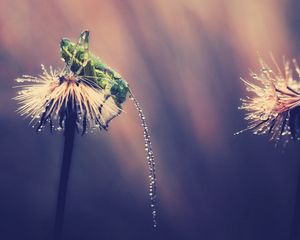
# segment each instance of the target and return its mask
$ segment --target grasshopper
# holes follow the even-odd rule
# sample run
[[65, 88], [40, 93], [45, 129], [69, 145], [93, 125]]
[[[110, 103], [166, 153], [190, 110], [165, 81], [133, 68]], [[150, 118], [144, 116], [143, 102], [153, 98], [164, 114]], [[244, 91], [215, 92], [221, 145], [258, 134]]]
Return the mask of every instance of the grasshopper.
[[121, 75], [109, 67], [104, 63], [96, 56], [89, 51], [89, 31], [85, 29], [80, 35], [79, 39], [77, 43], [72, 42], [67, 38], [62, 38], [60, 42], [60, 50], [62, 59], [66, 63], [66, 67], [74, 73], [79, 76], [83, 76], [88, 79], [99, 87], [107, 97], [112, 96], [116, 104], [121, 108], [121, 104], [125, 101], [129, 91], [129, 87], [127, 82], [123, 79], [122, 79]]

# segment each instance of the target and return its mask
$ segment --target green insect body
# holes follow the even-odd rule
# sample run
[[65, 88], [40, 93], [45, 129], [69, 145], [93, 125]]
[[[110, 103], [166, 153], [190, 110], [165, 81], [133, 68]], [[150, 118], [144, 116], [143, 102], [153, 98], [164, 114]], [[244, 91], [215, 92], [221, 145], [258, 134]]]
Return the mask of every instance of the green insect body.
[[84, 77], [92, 82], [96, 83], [103, 91], [107, 96], [113, 96], [116, 104], [120, 107], [123, 102], [125, 101], [129, 91], [129, 87], [127, 82], [121, 78], [120, 74], [110, 68], [105, 64], [96, 56], [90, 52], [88, 48], [89, 40], [89, 32], [85, 31], [81, 33], [78, 43], [75, 43], [66, 38], [63, 38], [60, 43], [61, 58], [65, 61], [72, 72]]

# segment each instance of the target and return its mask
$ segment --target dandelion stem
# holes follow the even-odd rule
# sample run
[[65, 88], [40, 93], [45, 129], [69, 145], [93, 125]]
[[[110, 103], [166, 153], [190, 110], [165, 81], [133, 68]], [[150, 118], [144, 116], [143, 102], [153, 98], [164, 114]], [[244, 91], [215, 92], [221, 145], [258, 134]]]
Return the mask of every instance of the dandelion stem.
[[300, 164], [299, 166], [298, 176], [297, 183], [297, 187], [295, 201], [294, 213], [293, 217], [292, 222], [291, 240], [298, 240], [300, 236]]
[[65, 207], [68, 182], [70, 169], [72, 156], [74, 141], [76, 125], [76, 114], [69, 105], [68, 107], [68, 114], [66, 115], [64, 135], [64, 143], [63, 158], [59, 185], [57, 201], [55, 221], [55, 226], [54, 230], [55, 240], [59, 240], [62, 239], [62, 232], [64, 216]]

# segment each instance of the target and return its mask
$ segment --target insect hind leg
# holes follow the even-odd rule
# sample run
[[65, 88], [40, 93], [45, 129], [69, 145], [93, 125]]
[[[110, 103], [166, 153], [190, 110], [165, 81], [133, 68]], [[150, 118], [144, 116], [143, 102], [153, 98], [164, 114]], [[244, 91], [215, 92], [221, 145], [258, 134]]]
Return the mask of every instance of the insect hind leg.
[[88, 30], [84, 30], [80, 35], [78, 42], [79, 45], [84, 47], [85, 50], [88, 50], [89, 46], [89, 32]]
[[76, 75], [79, 75], [82, 71], [83, 69], [87, 64], [90, 58], [89, 55], [89, 32], [87, 29], [80, 34], [79, 40], [78, 42], [80, 46], [83, 46], [84, 52], [84, 60], [82, 64], [78, 70], [77, 69]]
[[[89, 32], [88, 30], [84, 30], [80, 35], [78, 40], [74, 48], [74, 50], [72, 56], [69, 60], [65, 66], [65, 68], [69, 68], [68, 69], [71, 73], [71, 67], [73, 64], [73, 62], [77, 53], [77, 50], [79, 46], [81, 46], [83, 47], [85, 52], [88, 53], [89, 37]], [[83, 67], [81, 66], [79, 70], [75, 73], [78, 75], [81, 72]], [[85, 62], [87, 61], [88, 57], [86, 57], [84, 63], [86, 64]]]

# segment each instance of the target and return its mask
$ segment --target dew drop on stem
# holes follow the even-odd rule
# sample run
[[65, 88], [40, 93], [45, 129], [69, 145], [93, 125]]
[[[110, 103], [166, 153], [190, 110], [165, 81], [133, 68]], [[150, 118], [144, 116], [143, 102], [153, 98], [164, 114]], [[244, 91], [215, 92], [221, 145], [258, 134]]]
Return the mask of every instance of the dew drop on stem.
[[141, 125], [143, 129], [144, 139], [145, 145], [145, 149], [147, 156], [146, 158], [148, 163], [149, 169], [148, 167], [149, 173], [149, 190], [150, 206], [152, 211], [153, 227], [157, 227], [157, 222], [156, 218], [157, 214], [156, 207], [156, 180], [155, 161], [151, 143], [145, 116], [144, 115], [139, 103], [135, 97], [131, 93], [129, 97], [134, 103], [135, 106], [139, 114], [141, 122]]

